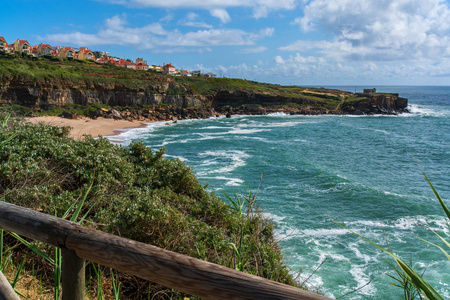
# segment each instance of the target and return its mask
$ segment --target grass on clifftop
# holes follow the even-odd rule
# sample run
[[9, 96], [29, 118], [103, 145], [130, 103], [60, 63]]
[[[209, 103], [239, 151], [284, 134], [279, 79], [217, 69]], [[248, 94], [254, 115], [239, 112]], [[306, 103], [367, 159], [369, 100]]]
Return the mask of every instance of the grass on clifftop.
[[243, 90], [255, 93], [272, 95], [289, 98], [306, 100], [319, 103], [333, 109], [340, 100], [338, 95], [345, 92], [336, 90], [319, 88], [306, 88], [298, 86], [284, 86], [275, 84], [261, 83], [242, 79], [230, 78], [208, 78], [200, 76], [186, 77], [168, 75], [151, 71], [134, 70], [107, 64], [101, 64], [90, 61], [70, 60], [55, 57], [41, 58], [31, 58], [17, 54], [7, 54], [0, 52], [0, 84], [9, 83], [12, 79], [44, 85], [51, 87], [59, 87], [70, 84], [84, 88], [95, 88], [100, 85], [110, 85], [116, 89], [137, 89], [150, 93], [161, 93], [185, 95], [189, 94], [210, 96], [222, 90]]
[[[229, 267], [241, 269], [245, 272], [287, 284], [296, 285], [283, 261], [280, 250], [273, 237], [273, 224], [263, 217], [254, 206], [250, 209], [231, 207], [215, 196], [207, 192], [194, 175], [191, 169], [179, 160], [170, 160], [163, 157], [164, 149], [154, 151], [140, 143], [132, 143], [129, 148], [112, 144], [105, 138], [94, 139], [88, 135], [83, 141], [76, 141], [68, 137], [69, 127], [61, 128], [42, 124], [35, 125], [13, 118], [0, 132], [0, 142], [13, 136], [13, 140], [0, 149], [0, 200], [37, 210], [52, 215], [60, 216], [74, 203], [86, 194], [93, 181], [93, 186], [88, 194], [82, 215], [88, 213], [84, 225], [100, 230]], [[119, 279], [122, 286], [122, 299], [166, 299], [170, 297], [179, 298], [183, 295], [176, 291], [158, 286], [128, 275], [120, 274]], [[44, 260], [34, 256], [24, 246], [16, 245], [13, 239], [6, 239], [7, 247], [14, 247], [14, 261], [18, 264], [25, 257], [25, 264], [22, 276], [35, 275], [43, 290], [52, 288], [52, 270]], [[104, 288], [110, 289], [111, 278], [108, 270], [104, 270]], [[92, 297], [95, 293], [96, 280], [94, 275], [88, 282], [93, 286], [87, 290]], [[95, 273], [91, 264], [86, 273]], [[51, 247], [41, 246], [44, 251], [51, 251]]]

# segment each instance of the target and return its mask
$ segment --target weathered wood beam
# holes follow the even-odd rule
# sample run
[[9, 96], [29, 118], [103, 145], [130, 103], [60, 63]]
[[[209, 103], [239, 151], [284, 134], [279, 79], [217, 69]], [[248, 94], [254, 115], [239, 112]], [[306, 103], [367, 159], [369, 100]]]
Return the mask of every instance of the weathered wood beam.
[[[81, 226], [71, 222], [56, 218], [0, 201], [0, 227], [10, 231], [14, 231], [27, 237], [55, 245], [75, 251], [77, 256], [83, 259], [91, 261], [138, 277], [206, 299], [281, 299], [312, 300], [331, 299], [317, 294], [248, 274], [142, 243]], [[45, 235], [40, 231], [47, 229]]]
[[74, 251], [66, 248], [62, 248], [62, 300], [85, 300], [85, 260], [78, 257]]
[[8, 231], [14, 232], [20, 235], [58, 247], [64, 246], [66, 235], [78, 224], [48, 215], [29, 209], [8, 203], [0, 201], [0, 227]]
[[0, 300], [20, 300], [20, 299], [16, 293], [15, 294], [14, 290], [2, 272], [0, 270]]

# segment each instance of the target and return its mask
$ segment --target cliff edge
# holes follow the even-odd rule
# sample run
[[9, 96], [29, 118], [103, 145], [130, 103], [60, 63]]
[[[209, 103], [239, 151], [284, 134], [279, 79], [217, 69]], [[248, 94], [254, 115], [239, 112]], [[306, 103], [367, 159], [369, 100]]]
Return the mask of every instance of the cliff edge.
[[131, 116], [162, 120], [177, 118], [204, 118], [219, 114], [266, 114], [276, 112], [283, 112], [291, 114], [393, 114], [407, 112], [407, 99], [401, 98], [396, 94], [355, 94], [333, 89], [275, 85], [239, 79], [194, 77], [176, 77], [155, 72], [131, 70], [114, 66], [90, 62], [68, 61], [50, 61], [42, 59], [35, 61], [25, 58], [0, 56], [0, 103], [6, 105], [16, 105], [36, 111], [48, 111], [59, 107], [68, 110], [81, 106], [104, 105], [122, 110], [132, 110]]

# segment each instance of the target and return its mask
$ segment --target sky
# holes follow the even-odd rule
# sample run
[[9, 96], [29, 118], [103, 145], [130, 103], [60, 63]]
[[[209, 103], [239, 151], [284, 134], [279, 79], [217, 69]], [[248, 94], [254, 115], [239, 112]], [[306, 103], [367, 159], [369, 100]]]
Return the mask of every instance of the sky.
[[11, 44], [17, 39], [28, 40], [32, 45], [42, 43], [58, 46], [87, 47], [92, 50], [108, 51], [113, 56], [131, 59], [142, 57], [150, 64], [162, 65], [169, 62], [179, 69], [196, 70], [215, 73], [219, 76], [245, 79], [278, 84], [308, 86], [351, 85], [450, 85], [450, 0], [234, 0], [80, 0], [76, 1], [32, 0], [1, 0], [0, 11], [0, 34]]

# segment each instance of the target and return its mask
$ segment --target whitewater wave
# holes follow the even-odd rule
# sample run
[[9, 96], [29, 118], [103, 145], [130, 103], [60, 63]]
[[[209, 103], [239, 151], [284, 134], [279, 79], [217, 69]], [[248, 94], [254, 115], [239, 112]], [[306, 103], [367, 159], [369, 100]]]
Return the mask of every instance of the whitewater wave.
[[[450, 115], [450, 111], [446, 110], [437, 110], [429, 106], [417, 104], [409, 104], [408, 109], [412, 113], [408, 115], [417, 116], [422, 116], [441, 117], [445, 117]], [[400, 116], [406, 116], [409, 114], [403, 114]]]
[[266, 115], [268, 116], [290, 116], [290, 115], [284, 112], [274, 112], [276, 113], [270, 113]]
[[419, 226], [422, 228], [424, 226], [438, 232], [442, 232], [446, 233], [448, 232], [446, 219], [442, 217], [438, 216], [428, 216], [418, 215], [416, 216], [407, 216], [403, 217], [393, 220], [389, 221], [361, 220], [345, 222], [343, 223], [349, 228], [372, 228], [369, 230], [397, 229], [404, 230], [411, 230]]
[[199, 157], [207, 158], [201, 162], [199, 166], [200, 168], [213, 165], [221, 165], [222, 167], [211, 170], [197, 172], [199, 176], [204, 176], [209, 174], [222, 173], [229, 173], [233, 171], [238, 168], [246, 165], [245, 159], [252, 157], [243, 151], [237, 150], [232, 150], [228, 151], [222, 150], [217, 151], [208, 151], [199, 153]]
[[231, 134], [251, 134], [261, 132], [270, 131], [266, 129], [236, 129], [238, 128], [231, 130], [226, 133]]
[[113, 143], [120, 143], [125, 145], [129, 144], [131, 140], [138, 140], [155, 131], [157, 128], [165, 126], [165, 122], [152, 122], [150, 123], [142, 123], [146, 125], [145, 127], [119, 129], [115, 131], [120, 133], [113, 136], [107, 136], [108, 140], [109, 140]]
[[234, 178], [222, 176], [199, 176], [200, 179], [209, 179], [226, 181], [225, 185], [228, 186], [241, 186], [244, 182], [245, 181], [239, 178]]

